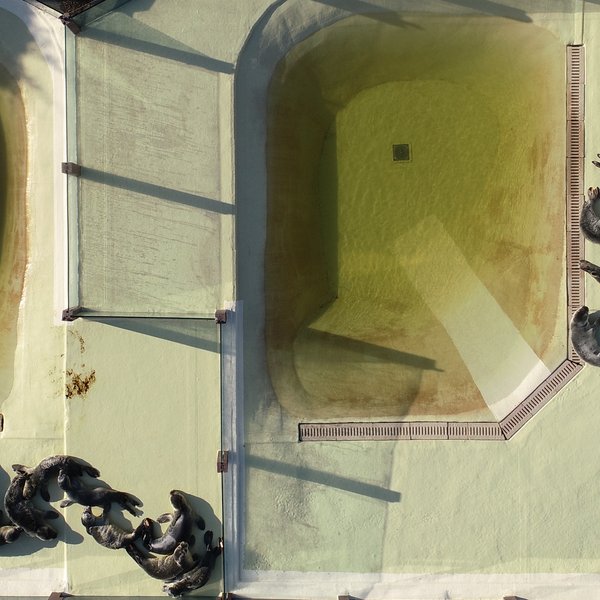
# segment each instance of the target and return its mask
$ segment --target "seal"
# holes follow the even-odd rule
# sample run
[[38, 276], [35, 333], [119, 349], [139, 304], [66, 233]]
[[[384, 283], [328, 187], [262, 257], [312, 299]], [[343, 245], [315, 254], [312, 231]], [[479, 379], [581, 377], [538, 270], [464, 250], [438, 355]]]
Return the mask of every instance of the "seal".
[[[596, 316], [590, 318], [588, 306], [582, 306], [573, 314], [570, 324], [570, 335], [573, 348], [583, 361], [594, 366], [600, 366], [600, 345], [598, 341], [597, 333], [600, 328], [600, 317]], [[596, 281], [600, 282], [600, 267], [586, 260], [580, 260], [580, 268], [591, 275]]]
[[118, 504], [135, 516], [137, 513], [135, 507], [141, 506], [141, 502], [130, 494], [109, 488], [95, 487], [97, 488], [87, 488], [83, 487], [79, 479], [75, 477], [70, 476], [61, 469], [57, 478], [59, 487], [67, 494], [67, 499], [61, 501], [60, 506], [66, 507], [76, 503], [86, 506], [97, 506], [102, 507], [106, 510], [109, 510], [112, 503]]
[[600, 319], [597, 318], [591, 319], [589, 315], [589, 310], [587, 306], [582, 306], [574, 313], [570, 323], [570, 334], [573, 347], [582, 360], [589, 364], [596, 366], [600, 366], [600, 347], [596, 335], [597, 330], [600, 328]]
[[190, 569], [194, 566], [194, 560], [189, 553], [189, 547], [187, 542], [180, 542], [176, 547], [172, 554], [165, 556], [144, 555], [135, 545], [126, 546], [126, 551], [145, 572], [152, 577], [158, 579], [165, 581], [173, 579], [179, 575]]
[[101, 545], [110, 549], [118, 549], [126, 547], [135, 542], [141, 536], [143, 529], [143, 523], [139, 524], [134, 531], [128, 532], [110, 522], [108, 516], [109, 511], [105, 508], [101, 516], [95, 516], [92, 511], [92, 507], [88, 506], [83, 512], [81, 517], [81, 521], [89, 534]]
[[179, 597], [186, 593], [197, 589], [205, 585], [209, 580], [217, 559], [221, 553], [223, 548], [223, 541], [220, 537], [217, 546], [212, 547], [213, 531], [207, 531], [204, 537], [204, 541], [206, 545], [206, 553], [202, 559], [190, 570], [184, 573], [171, 582], [167, 582], [163, 587], [163, 592], [167, 593], [170, 597]]
[[600, 188], [588, 188], [588, 197], [584, 201], [580, 217], [580, 225], [583, 235], [589, 240], [596, 243], [600, 243], [600, 219], [594, 209], [594, 203], [600, 196]]
[[21, 532], [23, 531], [21, 527], [16, 526], [13, 524], [8, 525], [0, 526], [0, 545], [4, 545], [13, 542], [20, 537]]
[[21, 527], [13, 525], [5, 525], [0, 527], [0, 545], [4, 545], [13, 542], [19, 538], [21, 533], [23, 530]]
[[584, 271], [591, 275], [596, 281], [600, 283], [600, 267], [586, 260], [580, 260], [580, 268]]
[[46, 502], [50, 500], [48, 489], [48, 483], [51, 477], [57, 475], [61, 469], [70, 476], [81, 476], [85, 472], [96, 479], [101, 473], [94, 467], [75, 457], [67, 455], [55, 455], [42, 460], [36, 467], [32, 468], [19, 464], [13, 464], [12, 467], [15, 472], [26, 474], [28, 478], [24, 488], [24, 497], [30, 499], [34, 496], [38, 488], [41, 496]]
[[47, 524], [44, 519], [54, 519], [59, 517], [57, 512], [50, 510], [42, 510], [34, 506], [30, 499], [24, 497], [24, 487], [27, 481], [27, 475], [21, 473], [17, 473], [11, 482], [4, 498], [4, 506], [6, 514], [15, 526], [20, 528], [28, 535], [46, 541], [57, 538], [57, 531]]
[[193, 525], [196, 524], [201, 530], [205, 530], [205, 522], [201, 517], [197, 517], [194, 512], [183, 492], [179, 490], [171, 490], [170, 495], [170, 500], [174, 510], [172, 514], [165, 513], [156, 519], [160, 523], [170, 522], [169, 526], [166, 532], [159, 538], [152, 538], [152, 531], [154, 528], [154, 521], [151, 519], [144, 519], [143, 524], [145, 530], [142, 539], [145, 546], [152, 552], [159, 554], [168, 554], [172, 553], [179, 543], [183, 541], [193, 544], [195, 539], [192, 535]]

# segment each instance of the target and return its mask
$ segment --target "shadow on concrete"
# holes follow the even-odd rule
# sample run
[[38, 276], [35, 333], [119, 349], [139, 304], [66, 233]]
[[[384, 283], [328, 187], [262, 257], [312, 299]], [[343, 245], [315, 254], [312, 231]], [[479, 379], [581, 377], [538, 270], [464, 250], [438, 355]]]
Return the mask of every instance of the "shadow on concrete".
[[82, 178], [99, 183], [106, 186], [123, 189], [147, 196], [170, 201], [200, 209], [220, 214], [233, 214], [234, 210], [233, 206], [230, 204], [202, 196], [169, 188], [123, 176], [105, 172], [95, 169], [86, 167], [82, 167], [81, 174]]
[[84, 28], [79, 35], [82, 37], [136, 51], [145, 53], [192, 66], [219, 73], [232, 74], [236, 67], [231, 63], [208, 56], [126, 14], [134, 4], [129, 2], [118, 11], [110, 14]]
[[254, 455], [247, 454], [245, 458], [246, 467], [258, 469], [297, 479], [337, 488], [341, 490], [391, 503], [400, 502], [402, 493], [382, 487], [308, 467], [283, 462]]
[[383, 22], [383, 23], [400, 27], [407, 27], [421, 29], [418, 25], [408, 22], [401, 17], [401, 12], [368, 3], [363, 0], [316, 0], [317, 2], [371, 19]]
[[[387, 24], [402, 27], [421, 28], [408, 22], [401, 17], [402, 12], [410, 11], [395, 11], [384, 7], [373, 5], [363, 0], [315, 0], [321, 3], [369, 18], [381, 21]], [[449, 4], [454, 4], [477, 12], [524, 22], [533, 22], [524, 10], [489, 0], [445, 0]]]
[[365, 358], [375, 359], [380, 362], [395, 363], [401, 364], [422, 370], [444, 371], [436, 367], [436, 361], [425, 356], [404, 352], [390, 348], [314, 329], [309, 327], [304, 334], [304, 338], [311, 344], [324, 345], [344, 354], [339, 354], [340, 358], [344, 356], [355, 355], [357, 362], [363, 362]]
[[191, 319], [183, 318], [179, 319], [134, 317], [112, 318], [102, 318], [86, 317], [87, 320], [145, 335], [211, 352], [219, 352], [220, 349], [217, 326], [213, 320], [207, 319]]

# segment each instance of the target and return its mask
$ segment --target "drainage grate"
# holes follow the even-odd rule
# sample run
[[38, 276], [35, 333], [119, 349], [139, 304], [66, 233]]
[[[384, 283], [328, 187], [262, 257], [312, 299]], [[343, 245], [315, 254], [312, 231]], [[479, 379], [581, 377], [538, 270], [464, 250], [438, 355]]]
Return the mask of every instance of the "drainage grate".
[[411, 160], [411, 149], [410, 144], [393, 144], [392, 151], [393, 161], [398, 162], [407, 162]]
[[516, 408], [506, 417], [500, 422], [500, 426], [506, 438], [509, 439], [551, 399], [567, 382], [571, 380], [576, 373], [582, 369], [582, 365], [566, 360], [554, 371], [550, 377], [539, 386]]
[[[584, 241], [580, 231], [579, 221], [584, 189], [583, 181], [584, 135], [585, 59], [584, 46], [567, 46], [567, 138], [566, 157], [567, 247], [567, 276], [568, 314], [569, 318], [584, 303], [585, 291], [584, 275], [579, 266], [580, 260], [584, 258]], [[568, 358], [572, 361], [579, 362], [579, 358], [573, 348], [568, 335]]]
[[406, 422], [383, 422], [359, 423], [299, 423], [299, 441], [334, 441], [417, 440], [505, 440], [504, 434], [498, 423], [488, 423]]

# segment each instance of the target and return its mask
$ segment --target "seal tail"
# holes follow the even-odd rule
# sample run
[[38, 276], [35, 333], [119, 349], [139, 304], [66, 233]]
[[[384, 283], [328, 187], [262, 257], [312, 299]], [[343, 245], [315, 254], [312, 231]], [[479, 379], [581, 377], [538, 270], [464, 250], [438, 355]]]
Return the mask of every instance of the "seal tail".
[[14, 472], [24, 475], [30, 475], [33, 471], [33, 469], [17, 463], [12, 465], [12, 468]]

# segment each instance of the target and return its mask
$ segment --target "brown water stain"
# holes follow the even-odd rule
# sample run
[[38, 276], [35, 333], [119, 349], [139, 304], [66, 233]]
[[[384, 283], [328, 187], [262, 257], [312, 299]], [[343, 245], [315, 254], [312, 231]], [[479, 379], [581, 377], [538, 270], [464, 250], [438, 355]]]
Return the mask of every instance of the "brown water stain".
[[75, 397], [85, 397], [89, 390], [96, 380], [96, 374], [95, 370], [91, 370], [88, 374], [74, 372], [73, 368], [66, 371], [67, 380], [65, 386], [65, 395], [67, 399], [71, 399]]
[[85, 352], [86, 348], [85, 340], [84, 339], [80, 333], [72, 329], [71, 328], [68, 332], [76, 338], [79, 344], [80, 348], [80, 353], [82, 354]]

